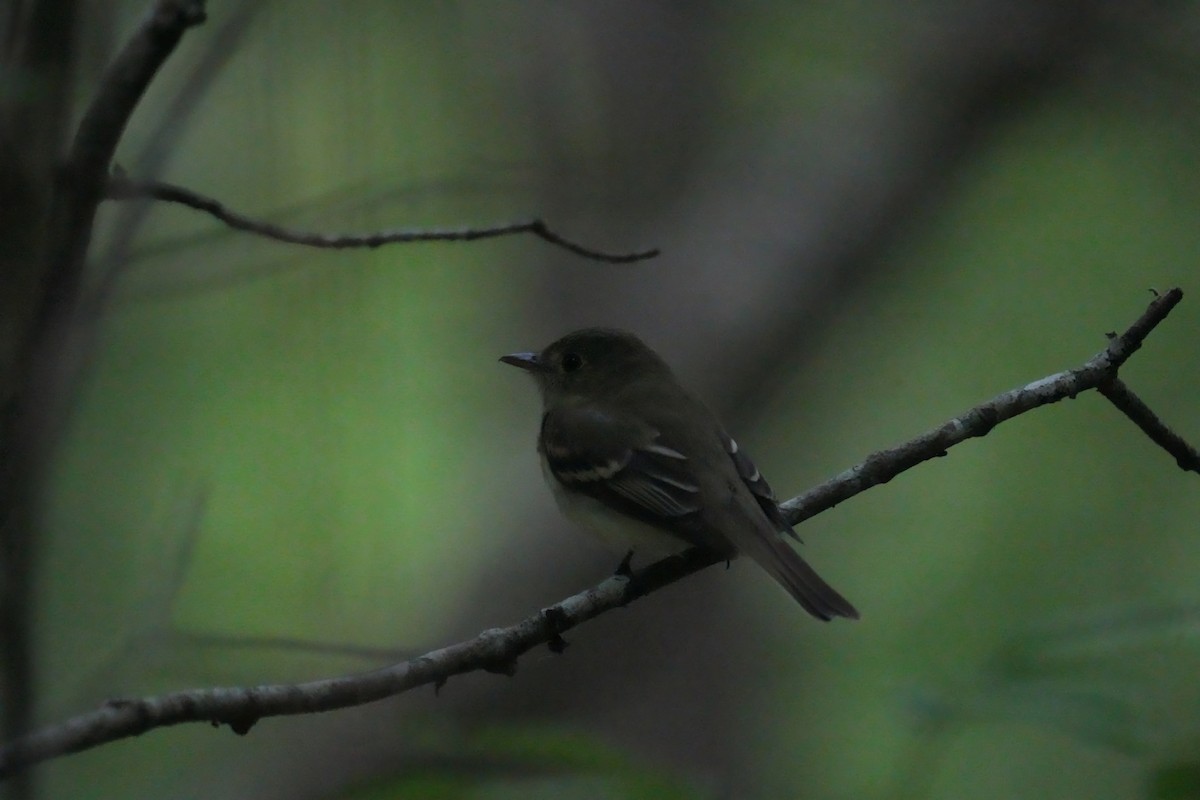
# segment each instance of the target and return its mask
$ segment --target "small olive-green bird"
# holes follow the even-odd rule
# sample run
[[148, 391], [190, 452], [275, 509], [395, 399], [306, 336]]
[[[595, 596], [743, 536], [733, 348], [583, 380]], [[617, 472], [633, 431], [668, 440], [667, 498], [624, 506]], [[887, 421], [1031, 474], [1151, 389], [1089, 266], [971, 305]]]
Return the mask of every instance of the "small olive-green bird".
[[540, 351], [508, 354], [499, 360], [531, 373], [541, 391], [544, 410], [538, 444], [544, 475], [563, 513], [626, 556], [625, 567], [631, 557], [657, 559], [699, 546], [727, 559], [746, 554], [770, 574], [812, 615], [825, 621], [836, 617], [859, 618], [855, 608], [821, 578], [783, 537], [797, 537], [780, 510], [773, 491], [753, 463], [704, 404], [680, 384], [667, 364], [635, 335], [614, 329], [592, 328], [572, 332]]

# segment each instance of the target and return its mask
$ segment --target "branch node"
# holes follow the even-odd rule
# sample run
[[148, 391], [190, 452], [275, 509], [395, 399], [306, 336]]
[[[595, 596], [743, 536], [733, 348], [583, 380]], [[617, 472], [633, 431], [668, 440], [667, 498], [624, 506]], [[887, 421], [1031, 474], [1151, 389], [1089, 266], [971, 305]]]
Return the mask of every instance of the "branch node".
[[225, 721], [233, 732], [239, 736], [243, 736], [247, 735], [257, 722], [259, 717], [250, 715], [244, 715], [230, 718]]
[[516, 675], [518, 664], [518, 660], [515, 656], [510, 658], [505, 658], [485, 663], [481, 668], [488, 673], [504, 675], [510, 677]]
[[996, 409], [988, 407], [981, 407], [974, 415], [977, 422], [977, 436], [983, 436], [990, 432], [1000, 421], [1000, 416]]
[[151, 21], [153, 33], [176, 35], [181, 30], [203, 24], [207, 19], [204, 0], [159, 0], [153, 11], [153, 16]]
[[483, 632], [476, 638], [482, 650], [480, 661], [480, 668], [490, 673], [506, 675], [510, 677], [516, 674], [518, 663], [518, 657], [525, 649], [515, 649], [512, 636], [505, 629], [493, 628]]
[[646, 594], [646, 590], [639, 575], [636, 573], [632, 572], [628, 575], [622, 576], [613, 576], [624, 582], [624, 586], [622, 594], [621, 607], [625, 607]]
[[556, 606], [552, 606], [542, 610], [542, 615], [549, 632], [549, 637], [547, 641], [547, 645], [550, 651], [556, 654], [564, 653], [569, 644], [560, 634], [569, 627], [569, 619], [562, 609]]

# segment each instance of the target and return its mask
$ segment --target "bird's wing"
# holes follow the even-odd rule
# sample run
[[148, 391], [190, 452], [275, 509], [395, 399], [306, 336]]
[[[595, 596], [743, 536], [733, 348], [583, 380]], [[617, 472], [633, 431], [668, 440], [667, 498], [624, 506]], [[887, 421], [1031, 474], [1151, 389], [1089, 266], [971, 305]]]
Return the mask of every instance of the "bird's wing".
[[649, 424], [590, 407], [548, 411], [543, 418], [539, 447], [551, 473], [564, 487], [585, 493], [620, 511], [653, 525], [673, 527], [682, 519], [701, 510], [700, 489], [686, 456], [662, 440], [661, 433]]
[[799, 541], [798, 537], [783, 516], [773, 491], [754, 464], [731, 437], [722, 431], [725, 448], [733, 462], [737, 472], [776, 533], [764, 527], [747, 526], [730, 528], [730, 536], [736, 538], [736, 545], [765, 569], [810, 613], [819, 619], [828, 620], [838, 616], [858, 619], [858, 612], [849, 602], [823, 580], [815, 571], [779, 534], [786, 534]]
[[726, 448], [743, 482], [750, 490], [758, 504], [776, 531], [789, 535], [797, 541], [801, 541], [782, 513], [775, 494], [752, 460], [743, 452], [736, 441], [722, 430], [721, 435]]

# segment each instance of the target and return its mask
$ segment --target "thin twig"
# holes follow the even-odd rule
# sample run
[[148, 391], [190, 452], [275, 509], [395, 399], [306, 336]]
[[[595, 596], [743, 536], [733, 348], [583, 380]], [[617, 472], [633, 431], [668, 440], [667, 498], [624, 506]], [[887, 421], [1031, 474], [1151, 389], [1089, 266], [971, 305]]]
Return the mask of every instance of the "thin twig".
[[1114, 378], [1097, 386], [1098, 391], [1140, 428], [1148, 437], [1175, 458], [1177, 464], [1181, 469], [1200, 473], [1200, 453], [1161, 421], [1155, 413], [1119, 378]]
[[300, 231], [250, 217], [230, 209], [217, 200], [180, 186], [158, 181], [134, 181], [120, 174], [110, 176], [106, 197], [113, 200], [150, 199], [179, 204], [208, 214], [232, 228], [283, 242], [325, 249], [375, 248], [390, 244], [442, 241], [447, 242], [466, 242], [519, 234], [531, 234], [545, 241], [588, 259], [610, 263], [631, 263], [656, 257], [660, 252], [657, 248], [626, 253], [607, 253], [578, 244], [563, 237], [549, 228], [543, 220], [537, 219], [485, 227], [468, 227], [453, 229], [394, 230], [360, 234], [334, 234]]
[[[101, 708], [31, 734], [0, 749], [0, 777], [11, 775], [34, 763], [143, 733], [155, 728], [188, 722], [227, 724], [236, 732], [245, 733], [262, 717], [320, 712], [368, 703], [424, 685], [442, 686], [450, 677], [477, 670], [513, 674], [520, 656], [543, 643], [560, 653], [565, 644], [560, 635], [602, 613], [621, 606], [724, 559], [692, 549], [682, 555], [650, 565], [630, 581], [616, 576], [508, 627], [487, 630], [470, 639], [376, 671], [304, 683], [188, 690], [152, 697], [109, 702]], [[1177, 288], [1154, 300], [1145, 313], [1123, 334], [1112, 337], [1106, 349], [1079, 368], [1056, 374], [1003, 394], [905, 445], [870, 456], [865, 462], [782, 505], [792, 521], [810, 517], [972, 437], [984, 435], [1002, 421], [1112, 381], [1118, 369], [1183, 296]]]
[[1114, 380], [1118, 369], [1142, 344], [1146, 337], [1182, 299], [1182, 289], [1175, 288], [1155, 298], [1144, 313], [1123, 334], [1111, 336], [1107, 347], [1080, 367], [1043, 378], [1020, 388], [1004, 393], [897, 447], [871, 454], [865, 461], [830, 480], [780, 505], [789, 523], [795, 525], [875, 485], [887, 482], [902, 472], [925, 461], [946, 455], [947, 449], [968, 439], [986, 435], [998, 424], [1022, 413], [1075, 396], [1085, 391], [1098, 388]]

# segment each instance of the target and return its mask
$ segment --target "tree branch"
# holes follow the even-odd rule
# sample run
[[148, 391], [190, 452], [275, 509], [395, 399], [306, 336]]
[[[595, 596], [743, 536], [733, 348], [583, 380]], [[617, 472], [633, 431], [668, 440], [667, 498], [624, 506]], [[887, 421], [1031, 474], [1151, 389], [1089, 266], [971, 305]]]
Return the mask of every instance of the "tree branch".
[[[3, 398], [0, 416], [0, 701], [6, 737], [29, 731], [38, 688], [34, 680], [32, 620], [36, 617], [34, 581], [38, 566], [38, 524], [35, 496], [53, 445], [53, 438], [64, 402], [59, 390], [62, 376], [72, 373], [71, 325], [79, 303], [96, 211], [104, 195], [110, 163], [118, 143], [146, 88], [189, 29], [204, 22], [204, 0], [157, 0], [99, 81], [95, 95], [84, 110], [52, 194], [45, 231], [45, 258], [40, 267], [41, 292], [22, 332], [11, 394]], [[32, 785], [17, 782], [13, 788], [13, 797], [33, 797]], [[54, 137], [51, 131], [39, 131], [36, 135]]]
[[[542, 643], [559, 653], [567, 646], [561, 634], [583, 623], [724, 559], [700, 550], [691, 550], [646, 567], [632, 581], [615, 576], [506, 628], [488, 629], [474, 638], [375, 671], [291, 685], [197, 689], [144, 698], [111, 701], [102, 707], [34, 733], [0, 748], [0, 779], [47, 759], [140, 734], [156, 728], [188, 722], [226, 724], [242, 735], [263, 717], [321, 712], [364, 704], [432, 683], [438, 689], [451, 677], [478, 670], [513, 675], [520, 656]], [[1107, 347], [1079, 368], [1055, 374], [1003, 394], [896, 448], [873, 454], [857, 466], [782, 505], [790, 521], [797, 523], [929, 459], [946, 454], [948, 448], [970, 438], [984, 435], [1001, 422], [1031, 410], [1103, 386], [1111, 387], [1121, 366], [1182, 298], [1182, 290], [1174, 289], [1157, 298], [1125, 333], [1111, 336]]]
[[527, 233], [582, 257], [608, 263], [632, 263], [656, 257], [660, 252], [657, 248], [626, 253], [607, 253], [584, 246], [567, 239], [550, 229], [542, 219], [536, 219], [487, 227], [471, 227], [456, 229], [395, 230], [361, 234], [329, 234], [296, 230], [250, 217], [230, 209], [217, 200], [186, 188], [160, 181], [134, 181], [121, 174], [115, 174], [108, 179], [107, 198], [116, 200], [151, 199], [179, 204], [208, 214], [232, 228], [283, 242], [325, 249], [375, 248], [389, 244], [440, 241], [464, 242]]
[[205, 21], [204, 0], [158, 0], [141, 25], [107, 70], [79, 125], [64, 167], [52, 212], [52, 236], [43, 317], [71, 309], [76, 301], [90, 243], [96, 208], [105, 195], [108, 171], [117, 145], [133, 112], [149, 84], [188, 29]]
[[1174, 457], [1179, 467], [1186, 471], [1200, 472], [1200, 453], [1161, 421], [1153, 411], [1119, 378], [1114, 377], [1109, 381], [1098, 386], [1098, 391], [1140, 428], [1148, 437]]
[[1082, 392], [1112, 384], [1120, 367], [1139, 348], [1148, 335], [1182, 299], [1182, 289], [1175, 288], [1161, 295], [1157, 295], [1143, 314], [1123, 334], [1109, 334], [1109, 346], [1080, 367], [1046, 377], [1000, 395], [897, 447], [871, 454], [865, 461], [830, 480], [780, 505], [788, 522], [795, 525], [875, 485], [887, 482], [902, 472], [925, 461], [946, 455], [947, 449], [968, 439], [985, 436], [998, 424], [1027, 411], [1076, 396]]

